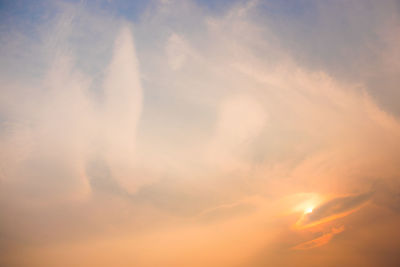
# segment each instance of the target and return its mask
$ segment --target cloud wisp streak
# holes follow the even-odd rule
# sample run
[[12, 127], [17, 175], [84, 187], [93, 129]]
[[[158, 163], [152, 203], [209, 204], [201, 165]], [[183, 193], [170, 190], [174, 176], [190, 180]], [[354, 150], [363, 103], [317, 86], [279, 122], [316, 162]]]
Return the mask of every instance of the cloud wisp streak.
[[312, 209], [312, 211], [305, 213], [303, 217], [295, 224], [300, 228], [305, 228], [310, 227], [346, 216], [352, 213], [358, 209], [364, 204], [372, 197], [372, 193], [365, 193], [361, 194], [348, 196], [336, 197], [331, 199]]
[[332, 230], [330, 232], [326, 233], [321, 236], [309, 241], [304, 242], [293, 247], [294, 250], [306, 250], [316, 248], [325, 245], [330, 242], [333, 237], [338, 234], [344, 231], [344, 226], [343, 226], [339, 228], [332, 228]]

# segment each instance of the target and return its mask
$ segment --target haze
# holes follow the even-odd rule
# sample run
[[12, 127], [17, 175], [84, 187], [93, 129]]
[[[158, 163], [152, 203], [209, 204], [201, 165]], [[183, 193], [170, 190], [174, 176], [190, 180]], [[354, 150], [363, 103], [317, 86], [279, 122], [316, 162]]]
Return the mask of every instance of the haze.
[[0, 266], [7, 266], [261, 266], [400, 266], [400, 2], [392, 0], [278, 1], [273, 0], [245, 1], [172, 0], [130, 1], [117, 0], [81, 1], [17, 1], [0, 2]]

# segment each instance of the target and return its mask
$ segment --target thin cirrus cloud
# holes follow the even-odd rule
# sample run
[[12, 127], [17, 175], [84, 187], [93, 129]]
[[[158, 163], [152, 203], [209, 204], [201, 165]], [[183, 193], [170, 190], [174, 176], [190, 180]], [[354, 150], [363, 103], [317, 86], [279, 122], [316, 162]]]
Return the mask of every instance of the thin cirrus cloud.
[[[27, 18], [12, 12], [12, 6], [4, 6], [1, 31], [0, 120], [1, 171], [0, 204], [0, 265], [37, 266], [243, 266], [335, 266], [339, 265], [394, 266], [399, 262], [396, 225], [400, 219], [398, 206], [400, 130], [393, 87], [398, 49], [395, 33], [400, 21], [394, 2], [388, 1], [382, 4], [353, 2], [321, 3], [314, 1], [303, 3], [268, 1], [249, 1], [218, 5], [218, 12], [212, 5], [198, 1], [152, 1], [130, 17], [122, 2], [78, 3], [58, 1], [39, 9], [28, 3], [20, 7], [36, 19], [27, 24]], [[365, 253], [375, 249], [381, 253]], [[357, 54], [347, 54], [357, 48]], [[384, 19], [388, 11], [391, 19]], [[340, 26], [344, 20], [348, 27]]]
[[300, 227], [308, 227], [325, 222], [329, 221], [334, 220], [343, 216], [346, 216], [353, 212], [372, 197], [372, 193], [357, 194], [359, 195], [336, 197], [331, 199], [312, 209], [312, 211], [307, 213], [301, 218], [297, 224]]

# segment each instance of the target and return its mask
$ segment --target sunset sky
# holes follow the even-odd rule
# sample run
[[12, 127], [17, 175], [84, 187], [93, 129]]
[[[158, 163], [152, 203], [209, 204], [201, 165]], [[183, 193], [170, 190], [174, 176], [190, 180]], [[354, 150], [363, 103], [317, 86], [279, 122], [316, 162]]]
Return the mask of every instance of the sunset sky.
[[59, 0], [0, 0], [0, 266], [11, 267], [129, 266], [142, 267], [221, 267], [400, 266], [400, 1], [382, 0], [132, 0], [63, 1]]

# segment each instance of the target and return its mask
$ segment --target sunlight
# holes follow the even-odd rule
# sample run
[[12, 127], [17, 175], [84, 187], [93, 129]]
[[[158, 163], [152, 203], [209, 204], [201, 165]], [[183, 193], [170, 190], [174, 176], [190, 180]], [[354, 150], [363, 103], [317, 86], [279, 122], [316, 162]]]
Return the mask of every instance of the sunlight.
[[313, 208], [310, 207], [306, 209], [304, 213], [306, 214], [311, 213], [312, 213], [313, 209]]

